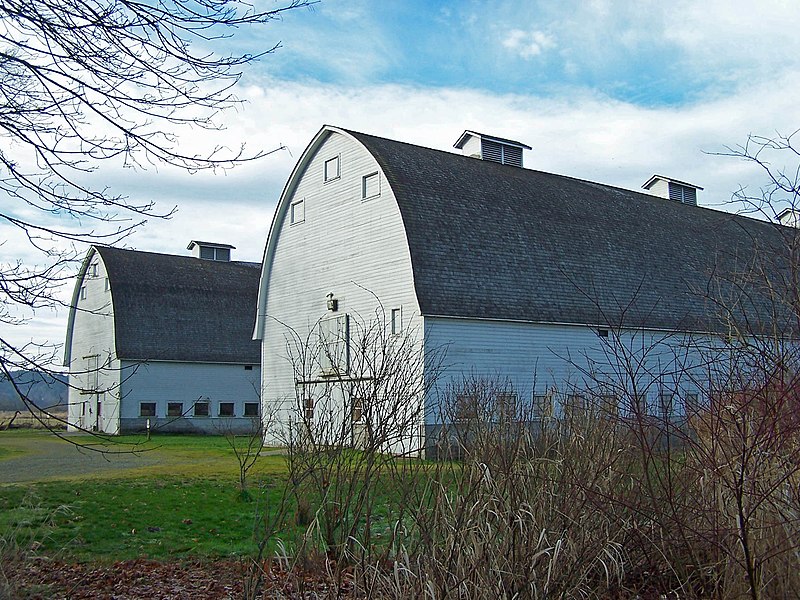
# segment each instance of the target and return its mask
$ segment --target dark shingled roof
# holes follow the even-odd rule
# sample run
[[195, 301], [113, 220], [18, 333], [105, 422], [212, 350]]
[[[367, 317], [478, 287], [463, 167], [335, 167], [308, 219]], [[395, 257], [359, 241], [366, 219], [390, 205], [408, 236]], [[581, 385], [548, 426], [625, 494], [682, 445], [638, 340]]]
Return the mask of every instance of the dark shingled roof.
[[258, 263], [212, 261], [188, 257], [103, 247], [97, 247], [107, 270], [112, 293], [115, 323], [117, 357], [125, 359], [260, 364], [260, 342], [252, 340], [260, 270]]
[[[797, 231], [766, 222], [564, 176], [508, 166], [350, 131], [376, 158], [396, 196], [407, 233], [417, 297], [423, 314], [539, 322], [603, 324], [653, 328], [711, 331], [722, 329], [717, 301], [742, 296], [728, 280], [757, 263], [775, 276], [787, 246], [784, 239]], [[757, 284], [747, 285], [745, 308], [752, 319], [754, 306], [760, 317], [771, 318], [769, 302]]]

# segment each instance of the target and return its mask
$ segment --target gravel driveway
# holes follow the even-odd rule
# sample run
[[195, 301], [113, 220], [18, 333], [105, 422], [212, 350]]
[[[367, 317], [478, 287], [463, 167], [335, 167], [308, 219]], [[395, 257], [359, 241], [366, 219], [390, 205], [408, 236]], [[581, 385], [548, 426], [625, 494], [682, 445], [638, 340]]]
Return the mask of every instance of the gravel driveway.
[[[4, 436], [0, 431], [0, 447], [14, 452], [11, 456], [0, 460], [0, 483], [13, 483], [30, 482], [74, 477], [112, 471], [126, 470], [157, 465], [164, 459], [156, 452], [105, 454], [84, 449], [69, 442], [58, 438], [51, 433], [43, 432], [24, 436]], [[82, 436], [83, 443], [87, 437]], [[15, 451], [22, 451], [18, 455]]]

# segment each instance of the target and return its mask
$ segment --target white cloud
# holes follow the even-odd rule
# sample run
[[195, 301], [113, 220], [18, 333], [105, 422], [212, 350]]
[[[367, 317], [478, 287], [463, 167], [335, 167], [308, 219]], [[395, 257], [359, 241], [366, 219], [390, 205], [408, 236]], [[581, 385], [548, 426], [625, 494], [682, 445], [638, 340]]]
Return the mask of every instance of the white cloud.
[[546, 33], [538, 30], [530, 31], [525, 31], [518, 29], [511, 29], [502, 41], [503, 46], [513, 51], [523, 58], [528, 59], [541, 55], [546, 50], [555, 47], [555, 39]]
[[[119, 169], [102, 169], [98, 175], [117, 191], [128, 193], [136, 199], [156, 200], [163, 210], [177, 204], [180, 211], [170, 220], [153, 220], [126, 241], [129, 246], [156, 252], [184, 253], [189, 239], [208, 239], [236, 245], [235, 259], [260, 261], [275, 205], [293, 166], [315, 133], [326, 123], [448, 151], [463, 129], [474, 129], [526, 142], [535, 148], [525, 156], [526, 167], [636, 189], [655, 172], [705, 187], [698, 200], [705, 205], [723, 205], [740, 185], [758, 186], [764, 182], [760, 173], [749, 163], [707, 154], [745, 141], [749, 133], [791, 132], [799, 126], [795, 92], [800, 86], [800, 75], [789, 74], [776, 79], [767, 91], [759, 81], [740, 88], [734, 93], [681, 108], [648, 108], [613, 100], [598, 93], [573, 88], [560, 90], [551, 96], [499, 95], [466, 89], [388, 85], [349, 87], [250, 78], [247, 83], [248, 105], [230, 119], [226, 130], [209, 134], [213, 142], [234, 147], [239, 140], [246, 139], [250, 148], [273, 148], [282, 142], [288, 149], [224, 174], [202, 173], [191, 175], [169, 169], [141, 172]], [[64, 336], [67, 313], [60, 311], [57, 318], [41, 312], [31, 325], [14, 330], [9, 337], [23, 344], [32, 338], [60, 342]], [[0, 246], [0, 261], [28, 260], [25, 243]], [[184, 145], [202, 144], [187, 137]]]

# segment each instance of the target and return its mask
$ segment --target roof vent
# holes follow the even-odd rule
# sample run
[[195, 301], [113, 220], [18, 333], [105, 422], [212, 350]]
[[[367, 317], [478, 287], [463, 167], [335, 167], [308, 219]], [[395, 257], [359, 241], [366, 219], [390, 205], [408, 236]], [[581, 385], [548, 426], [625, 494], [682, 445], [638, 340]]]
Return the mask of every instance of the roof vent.
[[193, 256], [197, 258], [225, 262], [230, 261], [230, 251], [236, 247], [230, 245], [192, 240], [187, 247], [187, 250], [193, 251]]
[[688, 204], [693, 205], [697, 205], [697, 191], [703, 189], [702, 187], [660, 175], [654, 175], [641, 187], [655, 195]]
[[800, 210], [790, 207], [783, 210], [776, 215], [778, 222], [783, 225], [793, 227], [800, 227]]
[[472, 131], [465, 130], [453, 146], [458, 149], [462, 149], [462, 154], [485, 160], [518, 167], [523, 167], [523, 149], [531, 150], [530, 146], [517, 141], [487, 135]]

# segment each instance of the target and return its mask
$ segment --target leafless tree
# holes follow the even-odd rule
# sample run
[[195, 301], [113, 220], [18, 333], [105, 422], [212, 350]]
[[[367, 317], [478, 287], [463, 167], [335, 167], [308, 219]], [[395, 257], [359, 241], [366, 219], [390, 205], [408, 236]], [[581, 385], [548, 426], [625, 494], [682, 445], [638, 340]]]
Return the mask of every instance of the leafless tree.
[[[150, 217], [169, 217], [174, 207], [156, 208], [151, 201], [127, 197], [97, 179], [100, 165], [141, 169], [165, 164], [189, 171], [225, 169], [272, 152], [219, 146], [200, 151], [181, 143], [180, 133], [198, 129], [220, 129], [219, 113], [240, 103], [232, 92], [246, 65], [277, 49], [277, 43], [253, 53], [223, 54], [225, 40], [244, 27], [264, 25], [297, 6], [313, 4], [310, 0], [291, 0], [264, 12], [241, 0], [168, 0], [160, 3], [125, 0], [3, 0], [0, 4], [0, 193], [5, 199], [0, 205], [0, 220], [11, 234], [28, 243], [35, 260], [8, 259], [0, 264], [0, 323], [5, 331], [29, 321], [31, 312], [61, 305], [57, 291], [74, 276], [73, 263], [90, 243], [115, 244]], [[47, 370], [54, 361], [58, 344], [18, 346], [0, 334], [0, 372], [8, 376], [18, 369]]]

